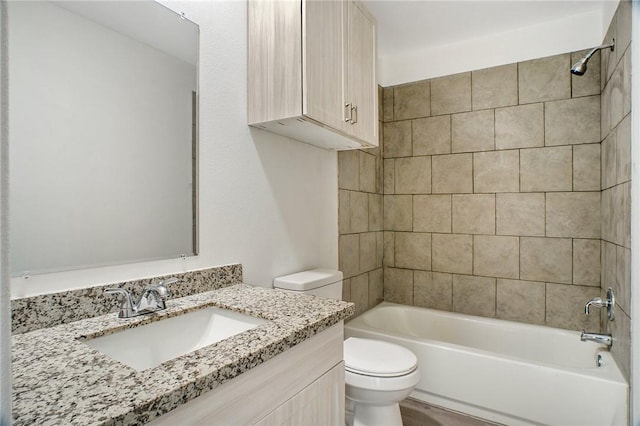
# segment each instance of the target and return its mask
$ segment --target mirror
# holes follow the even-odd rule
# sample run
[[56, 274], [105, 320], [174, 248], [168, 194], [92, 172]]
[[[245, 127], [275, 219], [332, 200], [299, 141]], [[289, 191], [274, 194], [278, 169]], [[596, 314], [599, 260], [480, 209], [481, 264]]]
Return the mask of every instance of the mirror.
[[187, 256], [197, 253], [196, 222], [198, 25], [155, 1], [8, 1], [10, 180], [10, 243], [12, 275], [16, 276]]

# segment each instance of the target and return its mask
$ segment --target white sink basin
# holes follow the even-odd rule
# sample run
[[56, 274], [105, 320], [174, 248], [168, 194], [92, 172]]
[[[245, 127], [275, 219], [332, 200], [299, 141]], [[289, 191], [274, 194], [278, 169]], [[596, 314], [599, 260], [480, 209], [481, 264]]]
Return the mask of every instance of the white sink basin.
[[87, 345], [139, 371], [154, 367], [164, 362], [196, 350], [251, 329], [269, 321], [262, 319], [219, 308], [212, 307], [169, 318], [88, 340], [82, 341]]

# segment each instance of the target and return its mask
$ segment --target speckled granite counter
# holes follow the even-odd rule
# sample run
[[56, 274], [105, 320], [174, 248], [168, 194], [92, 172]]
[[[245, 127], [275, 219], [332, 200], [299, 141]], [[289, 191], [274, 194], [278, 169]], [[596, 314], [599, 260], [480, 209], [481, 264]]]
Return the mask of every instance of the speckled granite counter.
[[[349, 303], [293, 294], [239, 284], [230, 287], [168, 301], [166, 311], [129, 319], [118, 319], [116, 314], [109, 314], [13, 336], [12, 359], [13, 381], [13, 416], [16, 425], [39, 424], [90, 425], [128, 425], [145, 423], [258, 365], [353, 314], [353, 304]], [[79, 340], [88, 337], [95, 337], [149, 322], [199, 309], [207, 306], [216, 306], [271, 320], [256, 328], [141, 372], [126, 366], [92, 349]]]

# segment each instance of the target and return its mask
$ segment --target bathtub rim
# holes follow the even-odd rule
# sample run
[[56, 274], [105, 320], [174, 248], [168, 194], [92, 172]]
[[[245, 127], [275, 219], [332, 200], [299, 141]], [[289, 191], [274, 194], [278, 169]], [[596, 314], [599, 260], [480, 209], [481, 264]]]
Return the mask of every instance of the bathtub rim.
[[[574, 337], [579, 340], [580, 333], [578, 331], [563, 329], [541, 325], [524, 323], [502, 319], [483, 317], [468, 314], [400, 304], [386, 301], [379, 304], [344, 323], [345, 329], [358, 329], [380, 335], [391, 335], [408, 340], [418, 340], [439, 348], [467, 353], [471, 351], [483, 357], [505, 359], [518, 364], [535, 364], [543, 368], [566, 371], [573, 374], [582, 375], [588, 374], [602, 380], [629, 385], [608, 348], [593, 342], [582, 342], [593, 347], [594, 351], [593, 366], [581, 367], [562, 365], [538, 360], [530, 359], [460, 344], [438, 340], [431, 338], [400, 334], [371, 327], [357, 320], [379, 308], [392, 307], [406, 309], [425, 310], [439, 316], [457, 316], [476, 322], [488, 322], [489, 324], [502, 325], [506, 323], [512, 323], [515, 327], [550, 332], [564, 336]], [[597, 366], [596, 361], [597, 354], [603, 357], [603, 366]]]

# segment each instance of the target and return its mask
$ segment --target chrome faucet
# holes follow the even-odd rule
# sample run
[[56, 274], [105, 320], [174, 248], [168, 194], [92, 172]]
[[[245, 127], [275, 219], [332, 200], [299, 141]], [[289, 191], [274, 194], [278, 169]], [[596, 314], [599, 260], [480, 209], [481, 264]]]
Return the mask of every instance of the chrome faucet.
[[581, 341], [591, 341], [599, 343], [605, 345], [610, 348], [613, 342], [612, 334], [593, 333], [589, 332], [583, 330], [580, 337]]
[[601, 308], [606, 307], [609, 320], [612, 321], [614, 317], [615, 297], [612, 288], [608, 288], [607, 293], [607, 299], [602, 299], [601, 297], [597, 297], [590, 300], [585, 304], [584, 311], [586, 315], [590, 315], [590, 307], [596, 307]]
[[105, 294], [118, 294], [122, 296], [122, 300], [119, 313], [119, 318], [127, 318], [131, 317], [136, 316], [135, 309], [131, 294], [128, 290], [121, 288], [109, 288], [105, 289]]
[[122, 300], [118, 317], [121, 318], [129, 318], [144, 314], [166, 309], [166, 298], [170, 296], [169, 290], [165, 286], [178, 282], [177, 278], [166, 279], [154, 285], [146, 287], [137, 303], [134, 303], [131, 293], [127, 290], [122, 288], [109, 288], [105, 289], [105, 294], [117, 294], [122, 296]]

